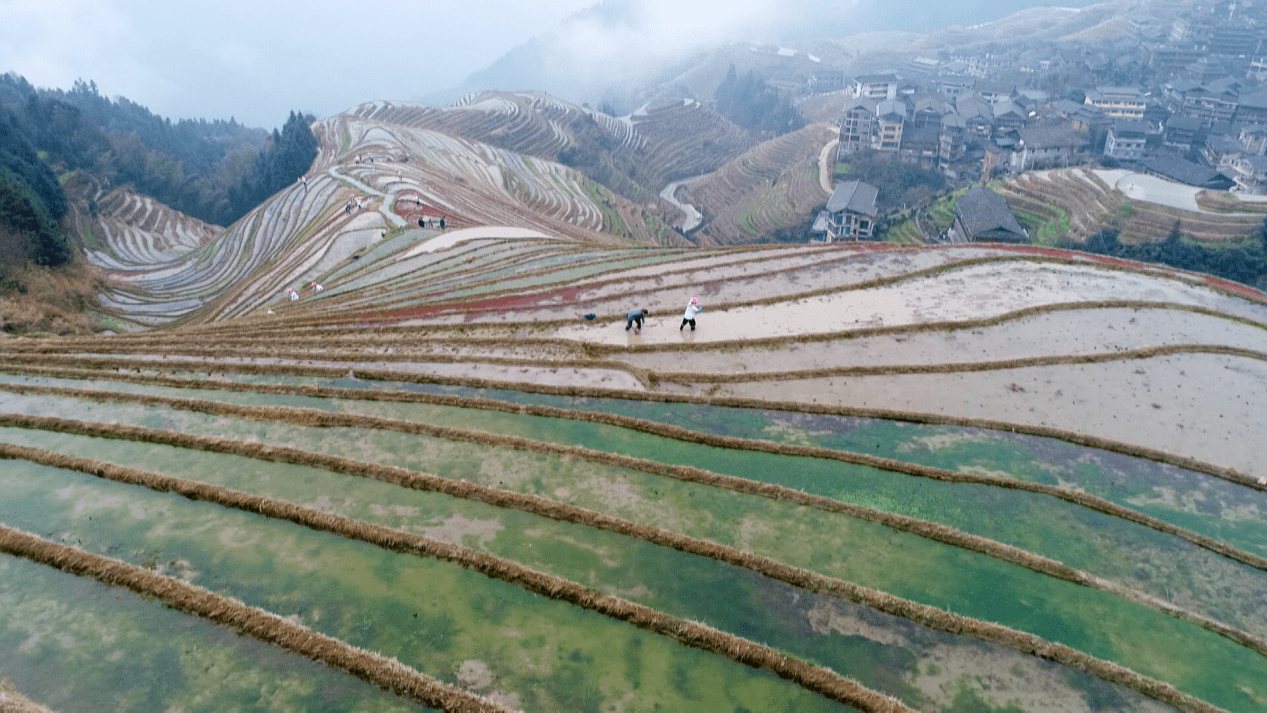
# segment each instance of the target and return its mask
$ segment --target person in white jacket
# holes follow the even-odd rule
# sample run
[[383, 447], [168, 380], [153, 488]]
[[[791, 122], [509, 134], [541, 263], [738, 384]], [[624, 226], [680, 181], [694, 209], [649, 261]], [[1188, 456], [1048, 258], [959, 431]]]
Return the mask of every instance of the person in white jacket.
[[696, 323], [695, 316], [702, 308], [698, 307], [697, 296], [692, 296], [686, 309], [684, 315], [679, 331], [681, 331], [688, 323], [693, 331], [696, 329]]

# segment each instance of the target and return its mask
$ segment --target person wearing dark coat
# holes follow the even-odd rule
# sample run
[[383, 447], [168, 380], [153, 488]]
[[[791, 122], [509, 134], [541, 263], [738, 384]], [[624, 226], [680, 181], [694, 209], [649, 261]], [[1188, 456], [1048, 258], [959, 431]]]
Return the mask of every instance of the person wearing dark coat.
[[637, 310], [633, 310], [627, 313], [627, 324], [625, 330], [628, 331], [636, 324], [636, 331], [640, 332], [645, 317], [649, 312], [645, 309], [641, 309]]

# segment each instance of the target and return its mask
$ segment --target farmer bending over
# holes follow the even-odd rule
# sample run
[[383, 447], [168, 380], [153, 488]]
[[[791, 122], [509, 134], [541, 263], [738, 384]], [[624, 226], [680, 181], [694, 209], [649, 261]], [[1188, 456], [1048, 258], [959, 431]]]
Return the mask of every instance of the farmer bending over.
[[627, 324], [625, 330], [628, 331], [636, 324], [636, 331], [640, 332], [643, 325], [644, 318], [649, 312], [645, 309], [641, 309], [639, 310], [634, 310], [627, 313]]

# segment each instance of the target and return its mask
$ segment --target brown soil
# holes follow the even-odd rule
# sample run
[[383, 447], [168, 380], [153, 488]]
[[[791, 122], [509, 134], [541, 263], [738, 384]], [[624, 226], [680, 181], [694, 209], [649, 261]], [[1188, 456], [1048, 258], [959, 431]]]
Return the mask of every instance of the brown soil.
[[87, 335], [97, 329], [97, 318], [90, 312], [97, 304], [96, 297], [98, 282], [94, 269], [81, 264], [52, 269], [29, 266], [14, 268], [0, 267], [0, 335]]

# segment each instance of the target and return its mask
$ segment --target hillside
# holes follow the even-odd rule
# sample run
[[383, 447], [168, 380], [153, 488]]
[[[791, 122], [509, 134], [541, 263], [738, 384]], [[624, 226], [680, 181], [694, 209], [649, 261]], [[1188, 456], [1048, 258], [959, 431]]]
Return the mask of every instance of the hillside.
[[820, 178], [820, 157], [825, 147], [839, 136], [837, 128], [826, 124], [814, 124], [797, 131], [761, 143], [707, 176], [690, 184], [684, 191], [686, 201], [700, 209], [706, 217], [704, 227], [691, 236], [701, 244], [734, 245], [752, 243], [778, 229], [801, 222], [825, 205], [829, 195], [823, 188]]
[[[97, 217], [82, 221], [95, 235], [89, 255], [109, 284], [101, 298], [107, 317], [119, 330], [162, 324], [177, 320], [206, 320], [248, 314], [286, 297], [286, 287], [300, 286], [390, 239], [393, 246], [410, 245], [435, 234], [443, 217], [447, 229], [486, 225], [514, 225], [590, 244], [685, 244], [685, 240], [655, 215], [615, 195], [571, 169], [451, 135], [343, 115], [313, 125], [322, 145], [310, 174], [211, 239], [209, 226], [178, 218], [162, 206], [116, 193], [97, 198]], [[111, 221], [121, 211], [150, 222], [129, 221], [126, 227]]]
[[[1056, 250], [985, 245], [900, 249], [871, 244], [723, 249], [652, 248], [608, 245], [580, 229], [475, 228], [372, 240], [385, 213], [320, 216], [338, 190], [414, 180], [423, 154], [450, 178], [420, 195], [456, 219], [476, 210], [475, 144], [347, 117], [323, 124], [323, 136], [345, 137], [302, 193], [280, 197], [252, 224], [250, 249], [271, 256], [245, 278], [207, 273], [232, 287], [179, 324], [126, 336], [0, 341], [0, 571], [0, 661], [15, 690], [56, 710], [89, 700], [125, 707], [243, 707], [268, 690], [272, 706], [345, 710], [444, 710], [953, 711], [1257, 711], [1267, 702], [1267, 490], [1267, 461], [1257, 443], [1267, 385], [1267, 294], [1208, 277]], [[344, 221], [323, 243], [278, 227]], [[696, 330], [675, 330], [691, 294], [704, 306]], [[374, 244], [345, 262], [330, 255], [365, 232]], [[625, 331], [624, 312], [638, 305], [651, 311], [641, 331]], [[300, 288], [300, 301], [278, 300], [284, 286]], [[449, 164], [422, 145], [447, 145]], [[347, 166], [346, 151], [376, 158]]]
[[[68, 200], [63, 225], [83, 249], [72, 274], [27, 267], [0, 282], [0, 712], [285, 710], [342, 713], [654, 713], [1260, 713], [1267, 708], [1267, 390], [1267, 293], [1225, 278], [1132, 259], [1197, 253], [1245, 272], [1267, 263], [1267, 200], [1190, 188], [1128, 171], [1071, 167], [992, 180], [1036, 244], [940, 243], [966, 187], [916, 201], [883, 242], [779, 243], [827, 201], [834, 167], [838, 93], [799, 104], [810, 125], [764, 142], [690, 95], [734, 57], [787, 70], [783, 82], [820, 60], [881, 67], [938, 38], [991, 44], [1012, 31], [1094, 39], [1147, 7], [1130, 0], [1080, 8], [1036, 7], [1000, 21], [930, 33], [880, 31], [800, 44], [795, 54], [745, 43], [661, 72], [656, 99], [601, 111], [539, 92], [480, 91], [444, 107], [372, 101], [310, 124], [317, 158], [283, 188], [223, 227], [81, 167], [51, 176]], [[872, 27], [912, 7], [861, 0], [829, 17]], [[590, 11], [616, 28], [633, 3], [611, 0]], [[794, 23], [827, 11], [816, 1], [778, 11]], [[901, 185], [859, 153], [844, 167]], [[305, 115], [293, 114], [289, 134], [308, 140]], [[991, 18], [1005, 3], [983, 0], [972, 11]], [[932, 22], [951, 8], [920, 3]], [[32, 297], [59, 311], [35, 313]]]
[[645, 106], [625, 117], [613, 117], [540, 93], [488, 92], [469, 96], [446, 107], [408, 106], [379, 103], [363, 106], [354, 113], [365, 118], [456, 135], [518, 153], [573, 165], [614, 191], [640, 203], [650, 201], [671, 181], [711, 172], [757, 143], [748, 133], [701, 103], [690, 101], [664, 101]]

